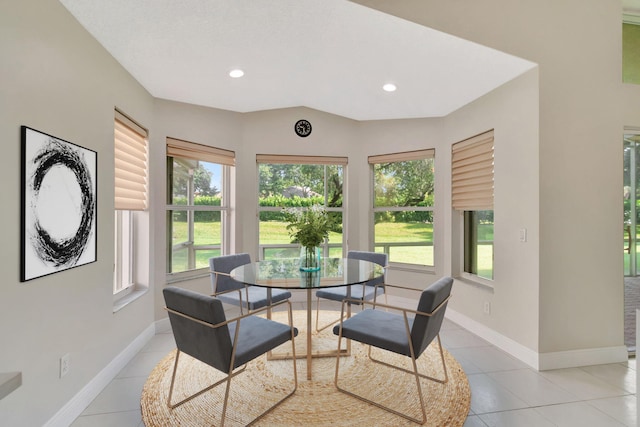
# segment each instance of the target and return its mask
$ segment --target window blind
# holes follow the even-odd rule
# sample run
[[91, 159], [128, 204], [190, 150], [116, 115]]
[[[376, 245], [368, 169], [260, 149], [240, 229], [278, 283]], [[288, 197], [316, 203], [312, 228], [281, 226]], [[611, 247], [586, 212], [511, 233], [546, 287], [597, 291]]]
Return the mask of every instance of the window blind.
[[492, 130], [452, 145], [452, 205], [454, 209], [470, 211], [485, 210], [492, 210], [494, 199], [494, 132]]
[[256, 157], [256, 162], [264, 164], [302, 164], [325, 165], [348, 165], [348, 157], [330, 156], [314, 156], [292, 155], [279, 155], [257, 154]]
[[183, 158], [221, 164], [231, 166], [235, 166], [235, 152], [230, 150], [223, 149], [195, 143], [168, 137], [166, 140], [166, 144], [167, 156]]
[[368, 161], [369, 164], [376, 164], [398, 162], [417, 160], [421, 160], [434, 157], [435, 153], [435, 149], [427, 149], [423, 150], [419, 150], [404, 152], [386, 154], [369, 156]]
[[114, 174], [115, 178], [115, 197], [114, 204], [116, 210], [145, 210], [147, 206], [147, 131], [116, 110], [115, 115], [114, 148], [115, 164]]

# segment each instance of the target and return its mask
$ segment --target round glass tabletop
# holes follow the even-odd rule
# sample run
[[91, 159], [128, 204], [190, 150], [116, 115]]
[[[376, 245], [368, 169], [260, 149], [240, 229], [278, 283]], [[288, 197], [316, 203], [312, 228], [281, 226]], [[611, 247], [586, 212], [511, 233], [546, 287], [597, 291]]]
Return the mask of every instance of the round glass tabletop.
[[313, 272], [305, 272], [300, 270], [300, 260], [296, 258], [288, 258], [286, 259], [275, 259], [256, 262], [237, 267], [230, 272], [231, 277], [245, 284], [271, 288], [300, 289], [334, 287], [358, 284], [383, 276], [384, 268], [378, 264], [367, 261], [347, 258], [322, 258], [320, 270]]

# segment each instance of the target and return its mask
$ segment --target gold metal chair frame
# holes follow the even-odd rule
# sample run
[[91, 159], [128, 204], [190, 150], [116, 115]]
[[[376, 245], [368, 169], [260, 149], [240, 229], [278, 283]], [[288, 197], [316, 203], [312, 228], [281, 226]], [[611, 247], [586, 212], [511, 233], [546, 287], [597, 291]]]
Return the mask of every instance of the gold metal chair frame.
[[[341, 320], [341, 318], [337, 318], [337, 319], [321, 327], [319, 327], [320, 298], [316, 297], [317, 300], [316, 305], [316, 324], [315, 326], [316, 332], [320, 332], [333, 325]], [[374, 285], [374, 292], [373, 303], [375, 307], [377, 296], [377, 288], [381, 287], [384, 289], [386, 285], [384, 283]], [[368, 286], [363, 283], [363, 290], [361, 299], [350, 297], [355, 301], [359, 303], [354, 305], [360, 305], [360, 301], [364, 301], [365, 290], [364, 286]], [[385, 305], [388, 301], [386, 290], [383, 292], [385, 299]], [[382, 267], [386, 273], [388, 265]], [[348, 317], [351, 315], [350, 310], [348, 310]], [[362, 305], [362, 309], [365, 307]]]
[[[411, 331], [408, 318], [408, 313], [418, 316], [418, 315], [430, 317], [436, 314], [447, 302], [452, 297], [450, 295], [430, 313], [420, 312], [416, 310], [408, 309], [386, 304], [376, 304], [375, 302], [363, 301], [363, 309], [365, 304], [383, 308], [400, 311], [403, 313], [405, 329], [407, 336], [413, 370], [404, 369], [371, 357], [371, 345], [369, 345], [368, 356], [371, 361], [398, 370], [414, 375], [419, 398], [422, 415], [421, 420], [412, 416], [398, 411], [350, 391], [342, 388], [338, 385], [339, 367], [340, 356], [336, 358], [336, 367], [335, 371], [334, 384], [339, 391], [409, 420], [418, 424], [424, 424], [426, 421], [426, 413], [420, 378], [424, 378], [430, 380], [443, 384], [448, 382], [448, 376], [439, 332], [437, 335], [438, 344], [444, 375], [444, 379], [439, 379], [422, 374], [418, 371], [415, 353], [411, 337]], [[340, 348], [342, 337], [342, 324], [344, 320], [344, 315], [345, 305], [349, 302], [346, 298], [342, 303], [338, 341], [338, 348]], [[396, 285], [388, 285], [384, 285], [393, 288], [422, 292], [422, 290]]]
[[[239, 302], [240, 312], [242, 316], [244, 314], [242, 301], [242, 288], [237, 289], [233, 289], [217, 292], [217, 283], [219, 275], [223, 275], [228, 277], [232, 276], [228, 273], [220, 272], [212, 270], [209, 270], [209, 273], [215, 275], [214, 292], [211, 296], [215, 297], [222, 294], [232, 292], [239, 292]], [[245, 284], [243, 288], [245, 290], [245, 294], [247, 303], [247, 307], [248, 313], [252, 313], [249, 307], [249, 301], [248, 288]]]
[[213, 328], [218, 328], [233, 322], [238, 322], [235, 330], [230, 365], [230, 369], [226, 377], [212, 384], [176, 403], [171, 404], [175, 380], [177, 372], [180, 350], [177, 349], [172, 375], [167, 404], [170, 409], [173, 409], [212, 389], [226, 381], [227, 382], [221, 418], [221, 427], [225, 425], [224, 424], [231, 383], [231, 379], [244, 371], [247, 366], [246, 364], [238, 370], [234, 371], [234, 364], [240, 326], [240, 320], [247, 317], [252, 316], [259, 312], [268, 310], [275, 306], [282, 304], [288, 304], [288, 324], [291, 329], [291, 339], [293, 358], [294, 388], [291, 392], [274, 404], [251, 421], [248, 425], [252, 425], [262, 418], [295, 393], [298, 385], [296, 364], [295, 360], [295, 344], [294, 340], [295, 336], [293, 328], [292, 309], [290, 300], [284, 300], [277, 303], [256, 310], [250, 313], [239, 316], [214, 325], [212, 324], [165, 307], [167, 311], [206, 326]]

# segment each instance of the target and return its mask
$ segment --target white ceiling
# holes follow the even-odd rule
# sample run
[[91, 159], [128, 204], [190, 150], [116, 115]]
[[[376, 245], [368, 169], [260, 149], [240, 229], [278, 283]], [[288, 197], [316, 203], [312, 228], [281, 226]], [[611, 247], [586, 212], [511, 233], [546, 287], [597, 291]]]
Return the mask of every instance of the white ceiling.
[[[487, 93], [536, 65], [531, 62], [343, 0], [111, 0], [107, 1], [59, 0], [78, 20], [154, 97], [241, 112], [303, 106], [358, 120], [369, 120], [444, 116]], [[227, 73], [236, 66], [245, 70], [245, 77], [232, 80]], [[394, 82], [399, 89], [391, 94], [380, 89], [387, 82]]]

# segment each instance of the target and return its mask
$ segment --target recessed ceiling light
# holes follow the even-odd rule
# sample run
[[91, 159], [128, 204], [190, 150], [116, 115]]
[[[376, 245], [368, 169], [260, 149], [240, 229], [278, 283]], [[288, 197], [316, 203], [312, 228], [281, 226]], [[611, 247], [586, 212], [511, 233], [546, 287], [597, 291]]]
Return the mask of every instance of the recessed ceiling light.
[[388, 84], [383, 85], [383, 90], [387, 92], [394, 92], [397, 88], [395, 84], [391, 83], [386, 83]]
[[243, 76], [244, 75], [244, 71], [240, 69], [234, 69], [229, 72], [229, 76], [233, 78], [238, 78]]

